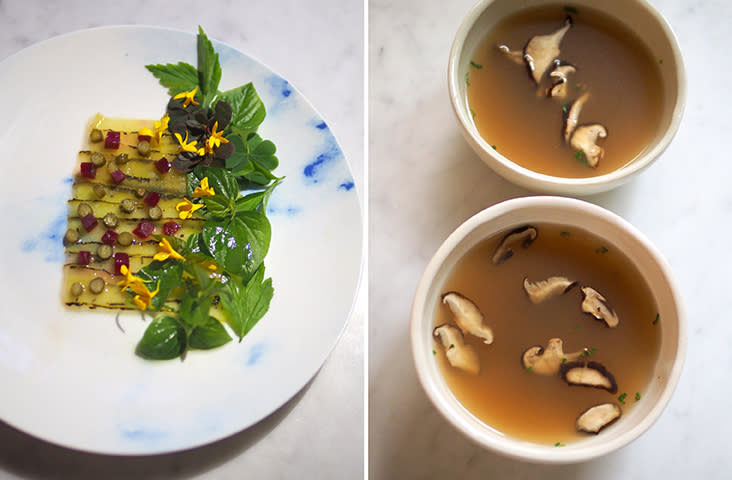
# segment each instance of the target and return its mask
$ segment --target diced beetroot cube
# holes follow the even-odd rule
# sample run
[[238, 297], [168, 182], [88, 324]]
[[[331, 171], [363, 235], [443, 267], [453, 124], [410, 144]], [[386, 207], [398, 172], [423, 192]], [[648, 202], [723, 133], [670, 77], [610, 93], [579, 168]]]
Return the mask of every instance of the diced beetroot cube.
[[87, 232], [89, 232], [94, 229], [97, 225], [98, 221], [95, 216], [91, 213], [90, 213], [85, 216], [81, 218], [81, 221], [82, 225]]
[[167, 221], [163, 226], [163, 231], [165, 235], [172, 236], [180, 229], [180, 225], [174, 221]]
[[105, 148], [112, 149], [118, 149], [120, 145], [120, 132], [110, 131], [106, 133], [105, 142]]
[[110, 175], [113, 181], [117, 184], [121, 183], [126, 177], [125, 173], [123, 172], [119, 169], [116, 170], [110, 173]]
[[161, 159], [155, 162], [154, 161], [155, 166], [160, 173], [166, 173], [170, 170], [171, 166], [170, 162], [164, 157], [161, 158]]
[[146, 238], [152, 234], [154, 230], [154, 225], [146, 221], [141, 221], [138, 225], [133, 231], [135, 235], [142, 239]]
[[114, 230], [108, 229], [103, 235], [101, 239], [102, 242], [106, 244], [111, 246], [114, 245], [117, 239], [118, 235]]
[[129, 254], [121, 252], [114, 253], [114, 270], [116, 274], [121, 274], [121, 268], [123, 264], [129, 269]]
[[89, 251], [79, 251], [78, 256], [78, 260], [77, 260], [80, 265], [89, 265], [91, 261], [91, 252]]
[[157, 205], [161, 197], [161, 195], [157, 192], [152, 191], [147, 194], [147, 195], [144, 200], [146, 204], [152, 207]]
[[96, 166], [91, 162], [82, 162], [80, 165], [80, 170], [81, 176], [85, 178], [94, 179], [96, 175]]

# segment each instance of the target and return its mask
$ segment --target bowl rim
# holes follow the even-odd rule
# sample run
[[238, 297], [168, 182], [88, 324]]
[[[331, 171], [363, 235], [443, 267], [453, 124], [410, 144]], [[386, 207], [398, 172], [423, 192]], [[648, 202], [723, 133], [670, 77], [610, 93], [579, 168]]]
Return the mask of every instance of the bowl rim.
[[[450, 234], [433, 255], [417, 285], [410, 313], [410, 339], [413, 361], [420, 384], [434, 406], [456, 429], [482, 447], [504, 456], [533, 463], [554, 464], [566, 464], [583, 462], [608, 454], [629, 444], [650, 428], [660, 416], [668, 404], [678, 384], [685, 360], [687, 347], [687, 321], [680, 290], [672, 274], [670, 266], [660, 252], [638, 229], [618, 215], [600, 206], [579, 199], [553, 196], [530, 196], [506, 200], [482, 210], [465, 221]], [[489, 222], [520, 210], [529, 211], [536, 209], [551, 208], [589, 216], [612, 225], [614, 229], [629, 235], [652, 261], [662, 274], [674, 302], [674, 307], [677, 312], [676, 325], [678, 333], [674, 350], [673, 363], [655, 404], [639, 422], [608, 441], [591, 445], [576, 442], [559, 449], [498, 434], [488, 434], [489, 427], [463, 407], [461, 412], [455, 411], [441, 394], [443, 379], [438, 375], [430, 375], [432, 356], [424, 352], [424, 322], [432, 319], [425, 319], [422, 314], [428, 301], [427, 294], [443, 264], [455, 248], [477, 229]]]
[[677, 82], [676, 99], [670, 118], [669, 124], [662, 136], [653, 147], [631, 162], [613, 171], [593, 177], [579, 178], [562, 177], [540, 173], [519, 165], [492, 148], [486, 140], [476, 131], [467, 115], [459, 106], [465, 101], [460, 93], [460, 81], [458, 73], [461, 56], [466, 40], [477, 20], [487, 8], [497, 0], [479, 0], [466, 15], [458, 28], [450, 50], [447, 72], [448, 88], [451, 105], [461, 127], [463, 135], [482, 160], [503, 177], [515, 184], [531, 190], [553, 194], [584, 195], [599, 193], [615, 188], [652, 164], [668, 147], [677, 133], [685, 110], [687, 89], [686, 69], [678, 40], [672, 28], [661, 12], [646, 0], [633, 0], [655, 20], [668, 40], [676, 66], [675, 73]]

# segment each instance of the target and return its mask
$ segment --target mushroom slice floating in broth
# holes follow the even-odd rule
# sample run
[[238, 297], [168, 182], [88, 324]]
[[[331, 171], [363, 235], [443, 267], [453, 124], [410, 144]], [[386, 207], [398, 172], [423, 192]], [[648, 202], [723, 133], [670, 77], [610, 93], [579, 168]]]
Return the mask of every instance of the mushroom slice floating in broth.
[[525, 226], [513, 230], [504, 237], [497, 248], [492, 257], [492, 263], [499, 264], [513, 256], [514, 252], [513, 247], [519, 244], [524, 248], [528, 248], [533, 241], [537, 238], [538, 233], [537, 229], [532, 226]]
[[480, 365], [478, 356], [471, 346], [464, 343], [464, 338], [462, 332], [455, 326], [444, 324], [437, 327], [433, 330], [433, 334], [440, 339], [441, 343], [445, 350], [446, 356], [449, 362], [452, 366], [460, 369], [472, 374], [477, 375], [480, 370]]
[[571, 146], [578, 151], [582, 152], [589, 166], [593, 168], [597, 166], [604, 156], [604, 149], [596, 144], [598, 138], [607, 138], [607, 128], [598, 123], [587, 125], [582, 125], [576, 128], [571, 137], [570, 142]]
[[564, 121], [564, 129], [563, 133], [565, 142], [569, 143], [571, 137], [578, 124], [579, 116], [583, 107], [585, 102], [589, 99], [589, 92], [586, 92], [574, 101], [573, 101], [566, 114]]
[[601, 364], [597, 362], [592, 362], [576, 361], [562, 364], [560, 367], [560, 374], [565, 381], [569, 385], [590, 387], [604, 389], [613, 394], [617, 392], [617, 384], [613, 375]]
[[539, 85], [543, 77], [553, 62], [558, 56], [560, 52], [560, 45], [563, 38], [566, 33], [572, 25], [572, 19], [568, 16], [565, 20], [563, 26], [551, 34], [543, 35], [538, 35], [530, 38], [523, 51], [526, 64], [531, 76], [536, 84]]
[[463, 333], [469, 333], [484, 340], [485, 345], [493, 342], [493, 333], [491, 329], [483, 323], [484, 317], [479, 308], [468, 298], [457, 292], [448, 292], [442, 295], [442, 300], [450, 309], [453, 315], [455, 321]]
[[546, 348], [539, 346], [533, 346], [524, 351], [522, 358], [522, 363], [525, 369], [531, 369], [532, 373], [543, 375], [554, 375], [558, 373], [561, 365], [564, 363], [579, 360], [586, 350], [570, 353], [563, 353], [563, 341], [558, 338], [553, 338], [548, 341]]
[[586, 286], [581, 288], [583, 295], [583, 300], [581, 305], [582, 311], [591, 315], [596, 319], [604, 322], [608, 327], [613, 328], [617, 327], [619, 323], [619, 317], [604, 296], [591, 287]]
[[552, 82], [551, 86], [547, 90], [547, 96], [561, 98], [565, 97], [567, 92], [566, 86], [567, 80], [569, 75], [576, 72], [576, 68], [570, 64], [563, 64], [557, 60], [554, 68], [549, 74]]
[[576, 429], [583, 432], [596, 434], [606, 427], [618, 420], [621, 416], [621, 409], [617, 404], [610, 402], [591, 407], [579, 416], [576, 421]]
[[512, 50], [506, 45], [498, 45], [497, 47], [500, 52], [504, 54], [507, 58], [515, 63], [520, 65], [524, 65], [524, 55], [522, 51], [518, 51]]
[[528, 281], [528, 278], [524, 278], [523, 287], [531, 302], [535, 304], [539, 304], [548, 299], [565, 293], [574, 287], [578, 283], [565, 278], [567, 277], [554, 276], [546, 279], [535, 282]]

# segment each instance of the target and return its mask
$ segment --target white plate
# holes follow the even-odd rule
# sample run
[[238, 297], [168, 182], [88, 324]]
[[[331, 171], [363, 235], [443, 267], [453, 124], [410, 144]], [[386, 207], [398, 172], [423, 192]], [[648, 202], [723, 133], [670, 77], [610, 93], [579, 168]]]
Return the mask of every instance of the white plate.
[[276, 292], [269, 312], [243, 340], [208, 352], [191, 352], [184, 361], [149, 362], [135, 356], [134, 349], [146, 326], [137, 313], [119, 317], [124, 333], [116, 326], [114, 313], [67, 312], [60, 301], [66, 202], [70, 195], [71, 174], [88, 118], [98, 112], [109, 116], [158, 119], [165, 111], [168, 93], [145, 68], [145, 64], [185, 61], [196, 65], [195, 34], [148, 27], [115, 27], [82, 31], [58, 37], [29, 48], [0, 63], [0, 90], [4, 99], [0, 121], [0, 150], [3, 154], [0, 187], [4, 225], [0, 239], [0, 419], [29, 434], [66, 447], [107, 454], [153, 454], [191, 448], [229, 436], [261, 420], [297, 393], [320, 368], [343, 330], [354, 301], [362, 265], [362, 222], [358, 197], [344, 155], [325, 122], [291, 84], [255, 60], [228, 46], [214, 41], [224, 71], [219, 89], [225, 90], [252, 81], [268, 110], [259, 132], [276, 143], [280, 165], [276, 173], [287, 177], [271, 199], [269, 213], [273, 232], [271, 248], [265, 262]]

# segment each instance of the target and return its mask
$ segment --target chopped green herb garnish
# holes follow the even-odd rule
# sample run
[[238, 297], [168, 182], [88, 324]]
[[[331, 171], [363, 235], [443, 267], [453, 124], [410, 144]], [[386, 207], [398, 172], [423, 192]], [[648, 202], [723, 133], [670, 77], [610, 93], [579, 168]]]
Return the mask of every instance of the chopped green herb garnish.
[[526, 371], [530, 373], [534, 372], [533, 371], [533, 367], [531, 366], [530, 366], [526, 368]]
[[432, 351], [433, 355], [436, 355], [436, 350], [433, 349]]
[[659, 59], [659, 64], [663, 64], [663, 59]]
[[478, 64], [471, 60], [470, 63], [471, 66], [477, 69], [481, 69], [484, 67], [480, 64]]
[[564, 102], [561, 108], [563, 113], [567, 113], [569, 108], [569, 106], [568, 102]]
[[454, 344], [450, 344], [449, 349], [450, 349], [454, 348]]
[[581, 324], [576, 324], [574, 328], [576, 329], [574, 330], [579, 330], [581, 326], [579, 325]]
[[593, 347], [594, 348], [586, 348], [581, 355], [581, 356], [586, 358], [593, 354], [597, 351], [597, 349]]
[[609, 250], [604, 246], [602, 246], [596, 249], [596, 253], [603, 254], [608, 252]]
[[574, 83], [574, 87], [577, 91], [578, 90], [580, 89], [580, 84], [578, 83]]
[[471, 114], [472, 118], [475, 118], [476, 114], [476, 112], [471, 108], [469, 109]]
[[584, 151], [580, 149], [576, 153], [575, 151], [575, 156], [576, 160], [584, 164], [589, 166], [589, 164], [586, 158]]
[[564, 10], [570, 13], [577, 14], [578, 14], [578, 12], [577, 8], [573, 6], [565, 5], [564, 8]]
[[564, 237], [568, 237], [570, 236], [570, 232], [568, 231], [561, 231], [560, 234], [560, 236]]
[[636, 392], [635, 396], [635, 400], [636, 402], [640, 400], [641, 398], [641, 394], [638, 392]]
[[465, 75], [465, 82], [467, 86], [470, 86], [469, 76], [469, 72], [466, 72]]
[[565, 363], [569, 360], [565, 357], [564, 356], [561, 360], [562, 363]]
[[493, 144], [495, 145], [491, 145], [491, 147], [495, 150], [497, 150], [497, 145]]
[[655, 325], [659, 322], [660, 316], [660, 315], [661, 314], [657, 313], [654, 320], [653, 320], [652, 324]]
[[553, 445], [556, 447], [561, 447], [565, 445], [560, 442], [557, 442]]
[[627, 393], [621, 393], [623, 394], [619, 395], [618, 400], [621, 404], [625, 405], [625, 398], [627, 397]]

